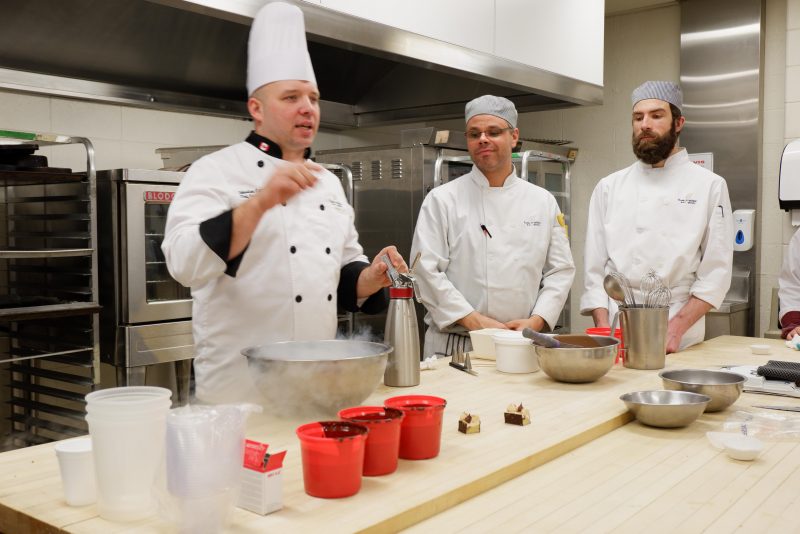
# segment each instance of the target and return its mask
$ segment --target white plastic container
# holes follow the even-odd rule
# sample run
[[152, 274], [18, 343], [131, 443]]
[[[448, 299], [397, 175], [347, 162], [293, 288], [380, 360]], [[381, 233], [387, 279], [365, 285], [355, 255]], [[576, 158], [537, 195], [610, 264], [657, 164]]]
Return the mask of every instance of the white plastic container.
[[145, 518], [153, 514], [157, 507], [153, 489], [158, 470], [164, 466], [166, 419], [171, 403], [171, 392], [165, 388], [137, 386], [112, 388], [94, 392], [87, 395], [87, 421], [92, 442], [97, 490], [98, 513], [102, 518], [113, 521], [132, 521]]
[[55, 446], [55, 451], [58, 461], [66, 503], [71, 506], [84, 506], [95, 502], [96, 496], [95, 476], [92, 452], [92, 444], [89, 436], [71, 439], [58, 442]]
[[531, 373], [539, 370], [538, 358], [536, 354], [534, 345], [518, 331], [503, 330], [492, 335], [495, 347], [496, 363], [496, 370], [507, 373]]
[[469, 332], [472, 346], [472, 356], [481, 359], [492, 360], [496, 359], [494, 342], [493, 337], [494, 334], [508, 331], [500, 328], [486, 328]]

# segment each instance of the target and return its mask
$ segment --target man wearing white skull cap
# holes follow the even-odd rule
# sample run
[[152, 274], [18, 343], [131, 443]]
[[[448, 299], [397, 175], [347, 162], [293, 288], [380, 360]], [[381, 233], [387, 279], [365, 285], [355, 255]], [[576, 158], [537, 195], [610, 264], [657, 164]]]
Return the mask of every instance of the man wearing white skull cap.
[[384, 290], [390, 283], [380, 256], [386, 252], [400, 272], [408, 269], [394, 246], [385, 248], [369, 263], [358, 240], [352, 207], [348, 204], [338, 178], [310, 160], [310, 148], [320, 124], [319, 94], [306, 43], [303, 16], [299, 7], [275, 1], [263, 7], [254, 18], [248, 45], [247, 106], [256, 126], [246, 140], [199, 159], [189, 168], [171, 204], [162, 246], [171, 275], [192, 290], [195, 357], [196, 397], [209, 404], [252, 399], [252, 384], [241, 349], [276, 341], [333, 339], [337, 331], [337, 305], [347, 310], [374, 313], [384, 310], [388, 301]]
[[502, 97], [486, 95], [468, 102], [465, 112], [467, 146], [474, 165], [469, 173], [432, 190], [425, 198], [417, 222], [411, 253], [423, 252], [415, 272], [420, 296], [427, 309], [424, 355], [429, 356], [436, 353], [451, 354], [456, 351], [472, 349], [467, 331], [491, 328], [523, 330], [526, 326], [538, 331], [555, 327], [571, 286], [575, 271], [563, 217], [554, 196], [544, 189], [519, 178], [512, 162], [512, 150], [518, 142], [517, 112], [512, 101]]
[[733, 227], [731, 205], [725, 179], [691, 161], [685, 149], [679, 146], [678, 138], [684, 125], [682, 91], [676, 83], [665, 81], [647, 81], [632, 92], [633, 151], [638, 159], [634, 164], [602, 179], [595, 188], [590, 202], [585, 253], [585, 290], [581, 300], [581, 313], [592, 315], [596, 326], [609, 327], [609, 312], [616, 313], [616, 303], [609, 299], [603, 288], [603, 277], [613, 271], [621, 272], [631, 283], [637, 303], [644, 302], [640, 281], [652, 268], [671, 291], [666, 353], [676, 352], [702, 341], [705, 335], [705, 313], [720, 306], [730, 286], [733, 248]]

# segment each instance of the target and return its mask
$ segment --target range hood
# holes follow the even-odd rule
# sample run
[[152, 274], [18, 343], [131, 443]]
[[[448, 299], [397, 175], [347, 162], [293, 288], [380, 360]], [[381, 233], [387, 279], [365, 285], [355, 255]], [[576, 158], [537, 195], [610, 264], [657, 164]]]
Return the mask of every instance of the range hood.
[[[13, 90], [157, 108], [247, 118], [245, 85], [247, 41], [252, 18], [263, 0], [3, 0], [4, 31], [0, 33], [0, 87]], [[512, 98], [521, 112], [602, 103], [602, 87], [498, 57], [303, 2], [294, 2], [304, 10], [310, 52], [322, 98], [322, 125], [329, 128], [350, 128], [400, 122], [462, 117], [465, 102], [486, 92]]]

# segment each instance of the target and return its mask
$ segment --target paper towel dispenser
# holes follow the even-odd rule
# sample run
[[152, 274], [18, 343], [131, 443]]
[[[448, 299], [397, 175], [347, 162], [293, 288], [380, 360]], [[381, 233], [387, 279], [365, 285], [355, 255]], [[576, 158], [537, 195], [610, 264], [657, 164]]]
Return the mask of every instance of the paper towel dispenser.
[[782, 210], [793, 210], [800, 209], [800, 139], [797, 139], [786, 145], [782, 154], [779, 175], [779, 205]]

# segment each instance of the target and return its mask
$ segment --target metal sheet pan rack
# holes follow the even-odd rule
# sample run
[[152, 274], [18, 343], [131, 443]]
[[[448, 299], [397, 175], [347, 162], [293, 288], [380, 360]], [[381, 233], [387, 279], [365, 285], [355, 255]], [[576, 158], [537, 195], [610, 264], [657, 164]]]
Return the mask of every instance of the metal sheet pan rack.
[[99, 382], [99, 356], [96, 197], [96, 173], [92, 142], [82, 137], [0, 130], [0, 144], [22, 143], [45, 147], [74, 144], [82, 145], [86, 152], [86, 172], [44, 167], [28, 170], [0, 168], [0, 402], [0, 451], [86, 433], [84, 396]]

